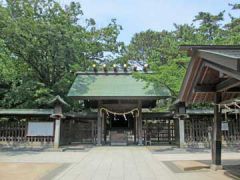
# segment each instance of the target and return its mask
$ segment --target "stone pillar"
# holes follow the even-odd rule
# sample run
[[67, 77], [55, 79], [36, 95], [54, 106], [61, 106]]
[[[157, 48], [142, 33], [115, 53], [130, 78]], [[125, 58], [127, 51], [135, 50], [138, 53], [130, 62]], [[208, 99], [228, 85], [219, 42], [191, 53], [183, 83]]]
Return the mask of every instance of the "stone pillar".
[[185, 131], [184, 127], [185, 129], [184, 124], [184, 120], [181, 120], [179, 117], [178, 122], [179, 120], [179, 144], [180, 148], [183, 148], [185, 145]]
[[138, 106], [139, 113], [138, 122], [138, 127], [137, 125], [138, 129], [138, 145], [143, 145], [142, 140], [142, 103], [143, 102], [139, 101]]
[[97, 145], [100, 146], [102, 145], [102, 119], [101, 115], [102, 117], [100, 110], [100, 106], [98, 109], [97, 125]]
[[61, 119], [59, 118], [60, 119], [56, 119], [55, 122], [55, 127], [54, 142], [54, 148], [59, 148], [60, 142], [60, 131], [61, 123]]
[[178, 141], [176, 141], [180, 148], [183, 148], [185, 145], [185, 136], [184, 132], [185, 134], [184, 120], [180, 118], [183, 117], [186, 115], [186, 107], [185, 102], [179, 102], [176, 107], [176, 113], [178, 114], [175, 125], [176, 125], [176, 140]]
[[[65, 118], [63, 114], [63, 106], [69, 106], [59, 95], [54, 98], [54, 99], [49, 102], [49, 104], [54, 105], [54, 110], [53, 115], [52, 113], [50, 117], [54, 119], [55, 123], [54, 132], [54, 142], [53, 144], [55, 148], [59, 148], [60, 142], [61, 141], [60, 139], [61, 133], [60, 135], [61, 123], [61, 119]], [[69, 141], [68, 139], [64, 139], [64, 143], [65, 143]]]
[[222, 169], [221, 162], [221, 144], [222, 146], [221, 137], [221, 107], [218, 105], [221, 101], [221, 93], [217, 92], [215, 94], [214, 104], [215, 102], [214, 109], [214, 118], [212, 128], [212, 146], [211, 150], [212, 154], [212, 161], [211, 168], [215, 170]]

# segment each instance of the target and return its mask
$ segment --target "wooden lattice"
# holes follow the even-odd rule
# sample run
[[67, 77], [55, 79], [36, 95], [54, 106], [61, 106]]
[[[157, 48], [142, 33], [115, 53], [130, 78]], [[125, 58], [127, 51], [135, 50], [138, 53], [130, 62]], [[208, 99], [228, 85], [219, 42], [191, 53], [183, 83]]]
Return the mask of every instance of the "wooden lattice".
[[152, 122], [150, 121], [146, 121], [143, 128], [144, 134], [144, 139], [145, 141], [150, 139], [151, 143], [154, 144], [174, 144], [175, 142], [175, 131], [174, 120], [170, 119], [165, 119], [163, 120], [156, 120]]
[[[209, 116], [197, 116], [195, 117], [191, 117], [190, 119], [186, 119], [184, 120], [185, 132], [185, 143], [190, 146], [193, 146], [199, 143], [204, 143], [206, 147], [207, 146], [210, 147], [211, 143], [212, 129], [212, 125], [213, 117]], [[228, 130], [223, 130], [222, 133], [222, 143], [230, 145], [231, 144], [239, 144], [240, 138], [240, 122], [239, 118], [235, 118], [234, 116], [227, 118], [227, 121], [223, 117], [222, 120], [223, 122], [227, 122], [227, 123], [228, 125]]]
[[0, 121], [0, 141], [9, 142], [37, 142], [50, 143], [54, 141], [54, 137], [52, 136], [27, 136], [27, 121]]

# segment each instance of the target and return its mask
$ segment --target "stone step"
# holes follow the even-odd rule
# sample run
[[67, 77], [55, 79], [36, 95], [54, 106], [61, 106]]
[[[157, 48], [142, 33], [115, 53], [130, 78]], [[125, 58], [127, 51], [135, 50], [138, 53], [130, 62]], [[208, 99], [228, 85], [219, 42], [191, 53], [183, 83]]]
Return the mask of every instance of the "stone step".
[[114, 146], [126, 146], [127, 144], [127, 137], [125, 133], [120, 131], [111, 131], [111, 145]]
[[111, 146], [127, 146], [127, 143], [125, 142], [111, 142]]

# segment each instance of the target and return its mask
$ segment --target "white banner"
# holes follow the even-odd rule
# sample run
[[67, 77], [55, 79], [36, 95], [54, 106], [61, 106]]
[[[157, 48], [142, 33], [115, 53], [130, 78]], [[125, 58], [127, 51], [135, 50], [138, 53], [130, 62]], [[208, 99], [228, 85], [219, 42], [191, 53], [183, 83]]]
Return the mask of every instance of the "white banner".
[[54, 124], [53, 122], [28, 122], [28, 129], [27, 136], [53, 136]]

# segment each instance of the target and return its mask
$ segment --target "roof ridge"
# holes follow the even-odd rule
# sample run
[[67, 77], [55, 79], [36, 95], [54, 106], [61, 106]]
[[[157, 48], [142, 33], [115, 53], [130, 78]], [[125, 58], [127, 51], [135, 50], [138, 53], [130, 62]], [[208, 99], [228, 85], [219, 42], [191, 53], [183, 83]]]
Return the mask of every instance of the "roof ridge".
[[149, 74], [154, 74], [154, 72], [150, 71], [135, 71], [137, 72], [133, 71], [126, 71], [128, 72], [120, 71], [116, 72], [112, 71], [106, 71], [108, 72], [100, 71], [96, 72], [92, 71], [79, 71], [74, 74], [79, 75], [132, 75], [134, 73]]

